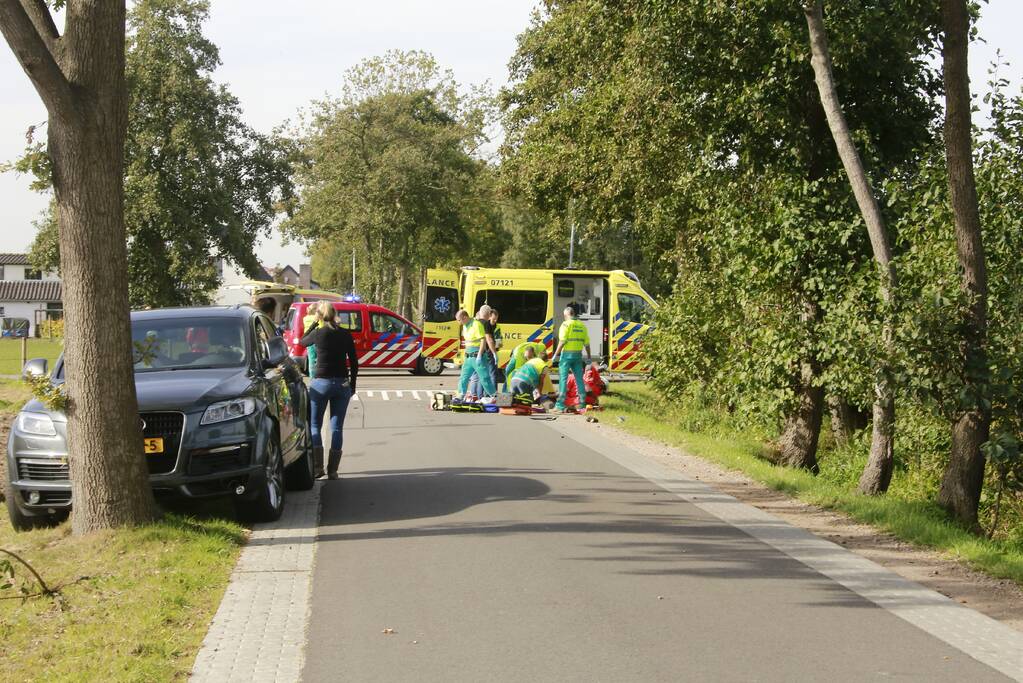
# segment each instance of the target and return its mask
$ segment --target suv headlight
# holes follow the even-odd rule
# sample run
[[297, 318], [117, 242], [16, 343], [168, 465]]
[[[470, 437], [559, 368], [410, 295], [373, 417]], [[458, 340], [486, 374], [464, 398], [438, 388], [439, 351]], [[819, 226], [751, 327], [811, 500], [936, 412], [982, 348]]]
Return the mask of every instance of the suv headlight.
[[251, 398], [239, 398], [212, 404], [208, 406], [201, 420], [200, 424], [204, 425], [223, 422], [247, 416], [255, 412], [256, 408], [256, 401]]
[[23, 412], [18, 415], [16, 426], [17, 431], [27, 434], [42, 436], [56, 436], [56, 431], [52, 420], [47, 414], [28, 412]]

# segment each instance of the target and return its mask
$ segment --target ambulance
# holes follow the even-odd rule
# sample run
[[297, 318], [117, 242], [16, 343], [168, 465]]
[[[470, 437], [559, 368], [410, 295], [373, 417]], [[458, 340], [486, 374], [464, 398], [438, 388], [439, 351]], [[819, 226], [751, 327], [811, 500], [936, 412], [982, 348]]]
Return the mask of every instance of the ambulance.
[[589, 331], [592, 357], [599, 360], [611, 373], [642, 374], [650, 371], [641, 354], [642, 339], [649, 333], [656, 304], [633, 273], [627, 271], [508, 269], [465, 266], [456, 271], [429, 269], [426, 274], [423, 329], [423, 362], [429, 364], [446, 362], [460, 364], [463, 344], [455, 315], [461, 307], [473, 314], [485, 303], [497, 309], [504, 344], [499, 353], [499, 363], [503, 368], [515, 346], [524, 341], [543, 342], [553, 354], [565, 307], [572, 306]]

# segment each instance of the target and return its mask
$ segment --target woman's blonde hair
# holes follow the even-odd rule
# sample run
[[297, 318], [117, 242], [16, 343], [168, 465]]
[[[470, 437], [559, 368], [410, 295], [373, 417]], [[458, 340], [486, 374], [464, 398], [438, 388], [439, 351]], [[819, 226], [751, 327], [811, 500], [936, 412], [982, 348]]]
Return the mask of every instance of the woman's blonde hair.
[[316, 313], [326, 326], [333, 328], [337, 328], [336, 319], [336, 310], [330, 301], [322, 300], [318, 302], [316, 309]]

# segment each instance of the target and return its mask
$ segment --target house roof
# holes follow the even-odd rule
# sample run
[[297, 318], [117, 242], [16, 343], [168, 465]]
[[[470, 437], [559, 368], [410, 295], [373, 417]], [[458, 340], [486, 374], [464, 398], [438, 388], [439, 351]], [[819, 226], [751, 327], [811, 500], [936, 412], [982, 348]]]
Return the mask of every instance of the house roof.
[[60, 302], [62, 298], [62, 292], [61, 281], [44, 281], [38, 280], [22, 281], [0, 281], [0, 302]]
[[30, 265], [28, 255], [23, 253], [0, 253], [0, 265]]

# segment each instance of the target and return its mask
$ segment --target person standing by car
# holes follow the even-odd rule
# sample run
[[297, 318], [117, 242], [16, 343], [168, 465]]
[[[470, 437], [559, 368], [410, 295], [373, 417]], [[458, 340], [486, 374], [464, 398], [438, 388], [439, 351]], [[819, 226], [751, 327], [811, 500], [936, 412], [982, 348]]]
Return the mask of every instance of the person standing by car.
[[311, 410], [311, 434], [314, 447], [314, 468], [317, 478], [323, 478], [323, 444], [321, 431], [325, 411], [329, 403], [331, 441], [326, 477], [336, 481], [342, 455], [343, 437], [343, 424], [350, 398], [355, 391], [358, 371], [358, 360], [353, 338], [348, 330], [338, 325], [336, 319], [337, 313], [330, 301], [320, 301], [317, 305], [318, 320], [299, 342], [305, 348], [316, 347], [315, 379], [310, 382], [309, 391]]

